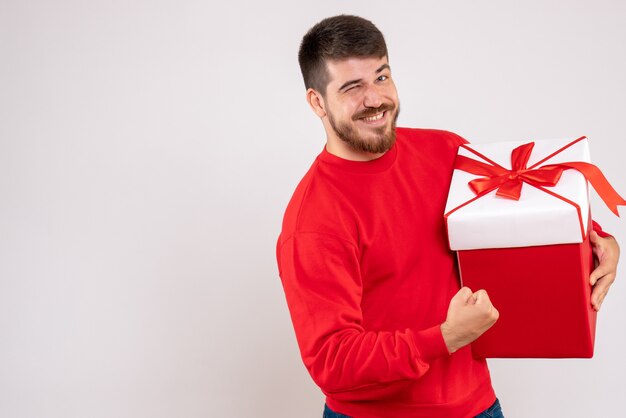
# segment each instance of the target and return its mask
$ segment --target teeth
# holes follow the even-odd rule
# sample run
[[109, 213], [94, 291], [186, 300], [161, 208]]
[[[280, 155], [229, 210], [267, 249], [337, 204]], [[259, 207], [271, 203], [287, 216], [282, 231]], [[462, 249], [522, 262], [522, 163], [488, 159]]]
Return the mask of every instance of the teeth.
[[374, 121], [379, 120], [383, 117], [384, 113], [385, 112], [383, 112], [376, 115], [369, 117], [364, 118], [365, 121]]

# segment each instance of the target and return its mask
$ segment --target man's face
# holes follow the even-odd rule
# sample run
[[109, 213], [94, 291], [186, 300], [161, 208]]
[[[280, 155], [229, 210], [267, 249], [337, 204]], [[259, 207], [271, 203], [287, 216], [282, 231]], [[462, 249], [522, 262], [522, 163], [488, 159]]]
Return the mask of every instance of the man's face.
[[335, 136], [350, 146], [354, 151], [374, 154], [385, 153], [395, 142], [395, 126], [399, 111], [399, 103], [396, 88], [391, 77], [391, 73], [387, 57], [380, 58], [352, 58], [344, 60], [326, 62], [330, 81], [327, 86], [325, 97], [326, 111], [329, 124]]

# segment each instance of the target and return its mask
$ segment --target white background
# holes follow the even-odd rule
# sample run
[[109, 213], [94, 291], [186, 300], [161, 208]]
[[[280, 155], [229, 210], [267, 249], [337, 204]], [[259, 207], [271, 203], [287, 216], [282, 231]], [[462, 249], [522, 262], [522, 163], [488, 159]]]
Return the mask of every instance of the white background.
[[[323, 400], [301, 363], [275, 264], [275, 243], [284, 209], [295, 186], [325, 142], [322, 126], [306, 105], [296, 55], [301, 36], [321, 18], [344, 12], [370, 17], [386, 35], [392, 68], [402, 103], [401, 126], [443, 128], [476, 142], [588, 135], [593, 158], [620, 192], [626, 193], [624, 170], [626, 98], [626, 3], [618, 0], [495, 2], [401, 1], [229, 2], [156, 0], [150, 1], [0, 0], [0, 418], [64, 417], [215, 417], [320, 418]], [[623, 379], [626, 374], [626, 273], [623, 266], [599, 317], [594, 360], [499, 360], [490, 362], [495, 387], [508, 418], [616, 416], [623, 410]], [[624, 244], [624, 223], [612, 215], [592, 192], [595, 218]]]

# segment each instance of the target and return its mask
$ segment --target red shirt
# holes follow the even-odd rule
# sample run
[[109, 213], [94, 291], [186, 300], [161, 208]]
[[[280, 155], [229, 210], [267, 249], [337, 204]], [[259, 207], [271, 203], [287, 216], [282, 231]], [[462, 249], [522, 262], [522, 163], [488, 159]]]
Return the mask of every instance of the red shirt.
[[277, 248], [279, 270], [303, 360], [313, 379], [326, 395], [328, 406], [337, 412], [357, 418], [473, 417], [488, 408], [495, 400], [486, 361], [473, 359], [469, 345], [449, 355], [439, 327], [445, 319], [449, 303], [460, 287], [454, 253], [448, 249], [443, 214], [458, 146], [465, 141], [457, 135], [445, 131], [398, 128], [396, 144], [380, 158], [367, 162], [348, 161], [322, 151], [298, 186], [287, 208]]

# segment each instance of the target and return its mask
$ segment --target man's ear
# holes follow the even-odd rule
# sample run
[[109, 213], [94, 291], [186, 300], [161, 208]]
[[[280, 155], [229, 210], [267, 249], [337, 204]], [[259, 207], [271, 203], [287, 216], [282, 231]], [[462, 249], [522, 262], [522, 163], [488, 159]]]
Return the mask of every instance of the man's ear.
[[321, 93], [316, 90], [309, 88], [306, 92], [306, 97], [307, 101], [314, 112], [321, 118], [326, 116], [326, 114], [324, 98]]

